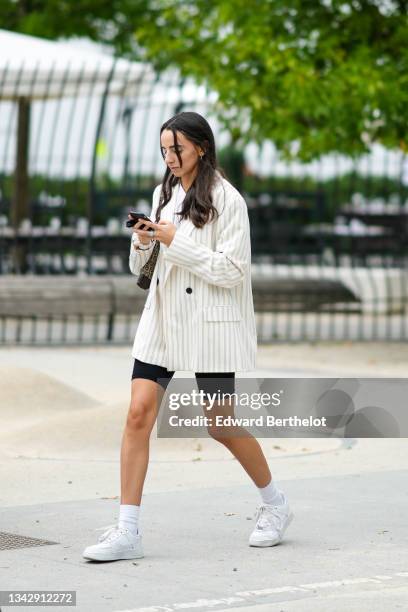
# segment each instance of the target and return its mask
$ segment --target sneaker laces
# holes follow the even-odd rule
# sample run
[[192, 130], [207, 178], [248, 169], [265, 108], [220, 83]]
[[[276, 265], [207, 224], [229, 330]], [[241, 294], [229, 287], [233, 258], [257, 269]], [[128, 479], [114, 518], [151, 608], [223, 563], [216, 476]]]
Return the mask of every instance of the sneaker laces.
[[119, 525], [115, 524], [111, 526], [99, 537], [98, 542], [102, 542], [106, 540], [112, 536], [117, 534], [120, 530]]
[[279, 529], [281, 525], [282, 521], [282, 516], [277, 506], [262, 504], [258, 507], [255, 518], [256, 522], [256, 528], [260, 527], [262, 529], [265, 527], [270, 527], [271, 523], [270, 518], [277, 519], [278, 523], [273, 519], [273, 526], [275, 529]]

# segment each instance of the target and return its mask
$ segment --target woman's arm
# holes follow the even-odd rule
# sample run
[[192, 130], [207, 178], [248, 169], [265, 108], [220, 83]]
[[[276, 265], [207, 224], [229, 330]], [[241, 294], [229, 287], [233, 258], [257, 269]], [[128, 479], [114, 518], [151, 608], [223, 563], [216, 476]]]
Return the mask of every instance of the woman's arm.
[[215, 251], [206, 246], [199, 244], [192, 238], [179, 231], [175, 233], [174, 237], [168, 248], [164, 252], [164, 257], [166, 261], [182, 267], [199, 276], [208, 283], [227, 288], [231, 288], [242, 283], [247, 268], [250, 264], [250, 232], [248, 212], [244, 199], [240, 196], [233, 197], [229, 196], [230, 200], [217, 220], [217, 235]]
[[[129, 258], [129, 267], [132, 274], [139, 275], [142, 267], [146, 264], [152, 253], [152, 248], [144, 250], [135, 249], [133, 244], [141, 244], [142, 248], [145, 249], [147, 245], [142, 245], [137, 234], [136, 233], [132, 233]], [[148, 218], [153, 219], [159, 200], [161, 188], [161, 185], [158, 185], [153, 192], [151, 213]], [[154, 243], [152, 241], [151, 246], [153, 247]]]

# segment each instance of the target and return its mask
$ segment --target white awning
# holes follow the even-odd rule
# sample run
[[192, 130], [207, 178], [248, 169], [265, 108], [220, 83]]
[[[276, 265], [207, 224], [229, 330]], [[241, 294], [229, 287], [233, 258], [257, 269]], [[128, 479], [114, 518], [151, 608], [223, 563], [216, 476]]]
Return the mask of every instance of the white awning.
[[124, 59], [115, 59], [105, 53], [92, 50], [84, 50], [66, 42], [51, 41], [8, 31], [0, 30], [0, 100], [15, 100], [19, 98], [26, 98], [31, 100], [102, 94], [109, 81], [109, 92], [114, 94], [139, 95], [147, 94], [156, 76], [151, 67], [145, 63], [132, 62]]

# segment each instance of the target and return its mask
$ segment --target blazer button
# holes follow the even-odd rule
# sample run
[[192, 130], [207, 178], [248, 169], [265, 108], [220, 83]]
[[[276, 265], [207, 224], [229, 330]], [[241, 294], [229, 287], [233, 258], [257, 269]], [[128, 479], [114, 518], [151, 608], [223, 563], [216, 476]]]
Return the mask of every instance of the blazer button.
[[192, 292], [192, 288], [188, 287], [187, 289], [186, 287], [186, 292], [189, 294], [193, 293]]

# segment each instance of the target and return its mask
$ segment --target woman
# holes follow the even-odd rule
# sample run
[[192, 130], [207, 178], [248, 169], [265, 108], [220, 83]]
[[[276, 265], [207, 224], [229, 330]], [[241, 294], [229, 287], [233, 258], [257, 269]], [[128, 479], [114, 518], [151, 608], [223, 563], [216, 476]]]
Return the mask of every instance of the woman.
[[[245, 201], [217, 167], [214, 137], [208, 122], [196, 112], [181, 112], [163, 124], [160, 134], [161, 151], [167, 167], [162, 184], [154, 190], [150, 221], [140, 221], [134, 226], [129, 263], [131, 272], [137, 276], [152, 253], [153, 241], [160, 241], [160, 250], [143, 313], [137, 329], [132, 352], [134, 360], [131, 388], [131, 400], [121, 448], [121, 498], [119, 522], [102, 535], [97, 544], [86, 548], [83, 554], [86, 559], [107, 560], [139, 558], [143, 556], [139, 519], [140, 506], [149, 457], [149, 440], [164, 391], [176, 370], [195, 371], [199, 389], [207, 392], [215, 381], [221, 392], [234, 392], [235, 371], [255, 370], [257, 342], [251, 283], [251, 256], [249, 218]], [[250, 546], [272, 546], [279, 543], [293, 516], [283, 492], [277, 489], [258, 441], [251, 435], [227, 437], [210, 427], [209, 434], [226, 446], [241, 464], [258, 488], [262, 501], [258, 509], [256, 526], [249, 539]], [[229, 411], [224, 405], [223, 414]]]

